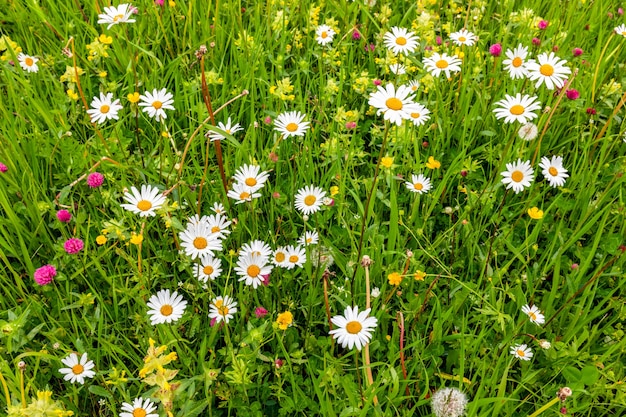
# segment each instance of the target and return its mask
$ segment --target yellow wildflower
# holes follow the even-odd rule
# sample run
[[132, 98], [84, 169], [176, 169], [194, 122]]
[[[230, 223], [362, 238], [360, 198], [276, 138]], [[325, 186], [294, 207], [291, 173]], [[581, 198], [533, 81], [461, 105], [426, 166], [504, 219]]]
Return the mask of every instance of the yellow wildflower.
[[107, 241], [107, 240], [106, 236], [102, 235], [98, 235], [96, 239], [96, 243], [99, 245], [104, 245]]
[[60, 77], [60, 81], [63, 82], [67, 82], [76, 83], [77, 81], [77, 77], [84, 74], [84, 70], [79, 67], [75, 67], [67, 65], [66, 68], [65, 73]]
[[529, 209], [528, 208], [527, 214], [533, 219], [538, 220], [543, 218], [544, 212], [537, 207], [533, 207]]
[[287, 311], [284, 312], [279, 314], [277, 318], [276, 323], [281, 330], [285, 330], [293, 324], [293, 316], [291, 312]]
[[132, 233], [131, 234], [130, 243], [135, 245], [139, 245], [142, 243], [143, 239], [143, 235], [141, 234], [135, 234], [134, 232]]
[[441, 163], [432, 156], [431, 155], [428, 159], [428, 162], [426, 163], [426, 167], [430, 169], [438, 169], [441, 167]]
[[388, 274], [387, 278], [388, 280], [390, 285], [398, 286], [401, 283], [403, 278], [401, 274], [397, 272], [393, 272], [389, 274]]
[[394, 158], [389, 156], [385, 156], [381, 158], [381, 165], [386, 168], [388, 169], [392, 167], [394, 160]]
[[417, 270], [414, 275], [414, 279], [418, 281], [424, 281], [425, 276], [426, 278], [426, 273], [424, 272], [425, 271]]
[[130, 93], [127, 95], [127, 99], [133, 104], [138, 102], [140, 98], [140, 96], [139, 92], [133, 92], [135, 93]]
[[75, 101], [79, 99], [79, 95], [73, 90], [72, 89], [68, 89], [67, 92], [66, 92], [69, 98]]
[[113, 38], [110, 36], [105, 35], [107, 34], [101, 34], [98, 39], [99, 41], [100, 42], [106, 45], [108, 45], [112, 44]]
[[335, 196], [336, 195], [339, 193], [339, 187], [337, 186], [331, 186], [330, 188], [330, 192], [331, 196]]

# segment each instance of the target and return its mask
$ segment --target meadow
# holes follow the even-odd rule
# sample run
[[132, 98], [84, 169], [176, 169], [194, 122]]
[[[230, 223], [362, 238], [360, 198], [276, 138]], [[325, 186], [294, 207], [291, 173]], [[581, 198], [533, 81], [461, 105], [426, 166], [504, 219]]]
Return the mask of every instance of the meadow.
[[0, 408], [10, 417], [118, 416], [122, 417], [207, 416], [626, 416], [626, 220], [626, 125], [624, 121], [626, 17], [619, 1], [453, 1], [138, 0], [128, 4], [103, 1], [0, 0]]

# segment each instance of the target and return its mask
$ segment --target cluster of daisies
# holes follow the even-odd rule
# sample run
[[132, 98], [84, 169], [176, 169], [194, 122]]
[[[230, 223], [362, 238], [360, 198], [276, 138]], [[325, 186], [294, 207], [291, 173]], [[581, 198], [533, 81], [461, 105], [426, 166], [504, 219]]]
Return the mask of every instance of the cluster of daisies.
[[[507, 190], [512, 189], [516, 194], [529, 187], [534, 179], [534, 171], [530, 160], [522, 161], [521, 158], [514, 162], [506, 164], [506, 170], [501, 173], [502, 177], [501, 181], [505, 186]], [[550, 158], [546, 157], [542, 157], [539, 165], [542, 170], [542, 174], [548, 182], [551, 187], [560, 187], [564, 185], [569, 175], [567, 169], [563, 167], [563, 158], [560, 156], [553, 156]]]
[[[143, 92], [145, 93], [137, 96], [136, 100], [134, 94], [129, 94], [129, 99], [132, 102], [140, 101], [138, 105], [150, 117], [158, 121], [168, 118], [164, 110], [175, 110], [173, 103], [173, 94], [168, 92], [166, 88]], [[119, 120], [118, 112], [123, 108], [119, 99], [114, 99], [112, 93], [104, 93], [100, 92], [98, 96], [94, 97], [90, 104], [91, 108], [87, 111], [93, 123], [102, 124], [109, 120]]]
[[[545, 317], [544, 315], [537, 306], [524, 305], [522, 308], [522, 312], [527, 316], [529, 321], [540, 326], [545, 323]], [[526, 344], [520, 344], [511, 346], [510, 353], [517, 358], [524, 361], [529, 361], [533, 355], [532, 349]], [[549, 349], [552, 345], [547, 341], [542, 339], [537, 341], [540, 347], [544, 349]]]

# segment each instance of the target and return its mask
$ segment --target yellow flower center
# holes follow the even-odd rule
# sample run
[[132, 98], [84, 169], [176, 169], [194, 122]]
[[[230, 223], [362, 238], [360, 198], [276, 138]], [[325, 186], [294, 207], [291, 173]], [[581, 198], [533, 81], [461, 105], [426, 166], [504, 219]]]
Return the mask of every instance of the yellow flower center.
[[142, 211], [147, 211], [151, 209], [152, 208], [152, 204], [150, 201], [146, 200], [142, 200], [137, 203], [137, 208]]
[[173, 307], [167, 303], [160, 308], [160, 313], [164, 316], [170, 316], [173, 312]]
[[554, 72], [554, 67], [549, 64], [544, 64], [542, 65], [541, 65], [539, 70], [541, 74], [547, 77], [551, 76]]
[[153, 107], [158, 110], [162, 108], [163, 103], [160, 101], [154, 101], [152, 104]]
[[296, 123], [292, 122], [286, 126], [286, 130], [290, 132], [294, 132], [298, 129], [298, 125]]
[[526, 354], [524, 350], [520, 349], [519, 349], [516, 351], [518, 356], [523, 357], [525, 357]]
[[520, 115], [524, 113], [525, 109], [522, 105], [516, 104], [510, 108], [510, 113], [514, 115]]
[[622, 35], [626, 37], [626, 31], [624, 31], [620, 33], [622, 34]]
[[210, 265], [208, 265], [203, 268], [203, 273], [206, 275], [210, 275], [214, 272], [214, 268]]
[[443, 59], [440, 59], [435, 63], [436, 67], [440, 69], [444, 69], [448, 67], [449, 65], [447, 61]]
[[146, 417], [147, 415], [147, 413], [145, 409], [141, 408], [137, 408], [133, 410], [132, 415], [134, 417]]
[[327, 38], [328, 35], [326, 31], [323, 31], [320, 36], [321, 36], [322, 40], [323, 39]]
[[276, 254], [275, 257], [276, 262], [280, 262], [279, 263], [284, 261], [286, 256], [284, 253], [280, 252]]
[[110, 110], [110, 106], [106, 105], [102, 105], [100, 109], [100, 112], [104, 114], [107, 114]]
[[218, 226], [213, 226], [211, 230], [212, 233], [217, 233], [221, 231], [220, 227]]
[[512, 173], [511, 174], [511, 179], [514, 181], [519, 183], [520, 182], [524, 179], [524, 175], [521, 171], [517, 170]]
[[414, 183], [413, 185], [414, 189], [419, 191], [423, 189], [423, 184], [418, 182], [419, 183]]
[[516, 68], [520, 67], [523, 63], [523, 60], [519, 57], [515, 57], [512, 61], [512, 66]]
[[555, 167], [551, 166], [548, 170], [548, 171], [552, 176], [556, 176], [558, 175], [558, 171]]
[[32, 66], [34, 64], [34, 60], [32, 58], [28, 57], [24, 59], [24, 61], [27, 66]]
[[407, 44], [407, 39], [403, 37], [397, 37], [396, 40], [396, 44], [402, 46]]
[[462, 36], [458, 38], [459, 42], [466, 42], [467, 39], [464, 37]]
[[291, 255], [289, 258], [289, 262], [294, 263], [296, 263], [299, 259], [299, 257], [295, 255]]
[[76, 375], [79, 375], [83, 373], [84, 372], [84, 368], [83, 365], [79, 364], [76, 364], [71, 368], [73, 373]]
[[206, 248], [208, 245], [206, 238], [202, 237], [196, 237], [193, 242], [193, 246], [197, 249], [201, 250]]
[[537, 319], [537, 315], [533, 312], [531, 310], [528, 314], [528, 316], [529, 316], [531, 320], [535, 320]]
[[420, 113], [411, 113], [410, 116], [415, 119], [419, 118], [421, 116]]
[[362, 326], [360, 322], [356, 321], [351, 321], [346, 324], [346, 331], [351, 334], [357, 334], [362, 330]]
[[309, 195], [305, 197], [304, 201], [305, 205], [310, 206], [312, 206], [316, 201], [317, 200], [315, 196], [311, 195]]
[[250, 277], [255, 278], [260, 274], [261, 270], [258, 265], [250, 265], [247, 269], [247, 273]]
[[257, 180], [255, 178], [251, 177], [250, 178], [246, 178], [245, 183], [248, 186], [252, 187], [256, 185], [257, 185]]
[[223, 305], [219, 306], [217, 308], [220, 315], [225, 316], [229, 313], [229, 309], [227, 306]]
[[118, 22], [119, 20], [123, 19], [124, 15], [123, 14], [119, 14], [115, 16], [114, 16], [113, 20], [114, 22]]
[[240, 200], [245, 200], [249, 198], [250, 198], [250, 193], [243, 191], [240, 195]]
[[386, 105], [389, 109], [397, 111], [402, 109], [403, 105], [402, 101], [397, 98], [393, 97], [388, 99], [387, 99], [385, 103]]

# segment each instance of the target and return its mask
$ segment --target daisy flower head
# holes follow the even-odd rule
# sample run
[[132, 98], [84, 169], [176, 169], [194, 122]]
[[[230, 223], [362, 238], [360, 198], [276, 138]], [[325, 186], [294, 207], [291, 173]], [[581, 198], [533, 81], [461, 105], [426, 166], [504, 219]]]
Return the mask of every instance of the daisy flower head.
[[405, 186], [412, 192], [416, 193], [421, 194], [427, 193], [431, 188], [431, 181], [427, 178], [421, 174], [413, 174], [410, 181], [405, 182]]
[[420, 126], [426, 123], [430, 118], [429, 114], [431, 113], [427, 108], [417, 102], [414, 110], [410, 114], [410, 119], [415, 126]]
[[316, 41], [321, 45], [326, 45], [332, 42], [335, 32], [330, 26], [326, 25], [321, 25], [317, 27], [315, 32], [316, 36]]
[[503, 60], [504, 69], [508, 71], [509, 75], [512, 79], [522, 78], [526, 77], [528, 73], [525, 65], [528, 54], [528, 49], [520, 43], [517, 47], [512, 50], [508, 49], [505, 53], [507, 59]]
[[399, 86], [397, 90], [392, 84], [388, 84], [384, 87], [378, 85], [377, 91], [370, 94], [368, 104], [378, 109], [377, 114], [384, 113], [384, 120], [388, 120], [393, 123], [400, 126], [403, 120], [410, 119], [410, 114], [418, 110], [417, 104], [413, 101], [414, 97], [410, 88], [406, 86]]
[[501, 181], [506, 187], [506, 189], [513, 189], [516, 194], [524, 190], [524, 188], [529, 187], [534, 179], [534, 171], [529, 161], [522, 162], [520, 158], [515, 162], [506, 164], [507, 170], [501, 173], [503, 177]]
[[93, 371], [94, 365], [93, 361], [89, 360], [85, 351], [79, 359], [77, 353], [72, 353], [60, 361], [68, 368], [63, 368], [59, 369], [59, 373], [64, 374], [64, 380], [69, 381], [73, 384], [77, 382], [84, 385], [84, 378], [93, 378], [95, 375], [95, 371]]
[[542, 173], [552, 187], [560, 187], [565, 184], [566, 180], [569, 176], [568, 171], [563, 166], [563, 158], [560, 156], [552, 156], [552, 158], [542, 157], [541, 161], [539, 165], [542, 169]]
[[533, 306], [531, 307], [528, 305], [524, 305], [522, 308], [522, 312], [528, 316], [530, 321], [535, 324], [540, 325], [545, 323], [545, 317], [537, 306]]
[[288, 251], [287, 247], [283, 246], [282, 246], [275, 249], [272, 254], [272, 262], [275, 266], [285, 268], [287, 268], [289, 264], [288, 260]]
[[101, 124], [108, 120], [112, 119], [119, 120], [118, 112], [124, 107], [120, 103], [120, 99], [113, 100], [113, 94], [111, 93], [104, 94], [101, 92], [99, 97], [94, 97], [91, 103], [91, 109], [87, 110], [92, 122]]
[[298, 239], [298, 243], [304, 246], [317, 244], [319, 241], [319, 234], [316, 230], [313, 230], [309, 231], [305, 231], [305, 233]]
[[104, 13], [98, 15], [98, 24], [108, 24], [107, 29], [109, 29], [114, 25], [121, 23], [134, 23], [135, 19], [131, 19], [132, 14], [137, 10], [127, 3], [123, 3], [115, 7], [113, 6], [104, 8]]
[[397, 75], [401, 75], [406, 73], [406, 68], [404, 65], [397, 63], [395, 64], [393, 64], [389, 65], [389, 69], [392, 73]]
[[[227, 133], [231, 135], [239, 131], [243, 130], [239, 123], [232, 124], [231, 118], [229, 116], [226, 125], [219, 121], [217, 127]], [[222, 134], [215, 131], [209, 131], [207, 134], [211, 141], [221, 140], [225, 140], [227, 138]]]
[[200, 257], [200, 263], [195, 265], [195, 274], [198, 280], [206, 283], [209, 279], [214, 280], [220, 275], [222, 271], [221, 264], [221, 260], [218, 258], [216, 258], [209, 254]]
[[386, 32], [383, 37], [385, 46], [395, 54], [405, 54], [412, 53], [417, 47], [418, 36], [404, 28], [396, 27], [392, 27], [390, 32]]
[[282, 134], [285, 138], [293, 136], [304, 136], [306, 132], [310, 127], [310, 122], [303, 120], [307, 116], [297, 111], [281, 113], [274, 121], [275, 129]]
[[166, 197], [155, 187], [143, 184], [140, 192], [136, 187], [132, 186], [130, 192], [126, 192], [123, 197], [128, 204], [121, 204], [121, 207], [127, 210], [140, 215], [140, 217], [152, 217], [156, 215], [155, 210], [160, 209], [166, 200]]
[[265, 171], [260, 171], [260, 167], [256, 165], [243, 165], [237, 169], [233, 178], [237, 182], [245, 185], [250, 188], [251, 191], [254, 192], [262, 188], [269, 177], [269, 173]]
[[514, 97], [507, 94], [505, 94], [505, 98], [496, 103], [497, 108], [493, 111], [498, 119], [504, 118], [504, 123], [512, 123], [515, 121], [525, 124], [530, 121], [536, 118], [538, 115], [532, 112], [541, 108], [536, 96], [534, 97], [517, 93]]
[[518, 132], [518, 136], [522, 139], [528, 141], [530, 141], [536, 138], [538, 134], [538, 129], [537, 125], [531, 122], [529, 122], [520, 127], [520, 128]]
[[222, 238], [231, 233], [228, 227], [232, 222], [228, 220], [226, 216], [219, 214], [212, 214], [214, 215], [203, 216], [203, 220], [207, 225], [211, 233], [221, 235], [218, 237]]
[[151, 296], [147, 304], [150, 309], [148, 311], [152, 325], [175, 322], [183, 316], [187, 303], [187, 301], [175, 291], [172, 294], [169, 289], [162, 290]]
[[253, 199], [261, 197], [261, 194], [254, 191], [248, 186], [243, 183], [236, 182], [232, 184], [232, 189], [228, 191], [227, 196], [235, 200], [235, 204], [240, 204], [251, 201]]
[[272, 250], [270, 246], [265, 242], [261, 240], [253, 240], [253, 241], [246, 243], [241, 247], [240, 252], [240, 256], [247, 255], [249, 254], [263, 257], [268, 258], [272, 255]]
[[320, 210], [320, 209], [323, 204], [323, 200], [327, 193], [319, 187], [313, 185], [309, 185], [298, 190], [295, 196], [295, 206], [303, 215], [309, 215]]
[[36, 57], [28, 55], [21, 53], [17, 55], [18, 62], [21, 68], [25, 71], [32, 73], [37, 73], [39, 69], [37, 63], [39, 59]]
[[372, 333], [375, 329], [377, 325], [377, 317], [368, 317], [371, 309], [367, 309], [359, 313], [358, 306], [353, 307], [347, 306], [343, 316], [339, 315], [332, 317], [331, 321], [337, 328], [328, 332], [345, 348], [353, 349], [355, 347], [359, 350], [370, 341], [372, 337]]
[[537, 60], [529, 60], [526, 66], [528, 73], [528, 78], [532, 81], [536, 81], [535, 87], [537, 88], [544, 83], [549, 90], [553, 90], [555, 88], [562, 88], [565, 83], [568, 74], [571, 74], [571, 70], [564, 65], [568, 62], [565, 60], [559, 60], [559, 58], [555, 56], [554, 52], [538, 54]]
[[412, 80], [408, 82], [407, 86], [411, 91], [412, 93], [416, 93], [420, 86], [420, 85], [419, 81], [415, 80]]
[[151, 92], [145, 92], [144, 95], [140, 95], [141, 102], [137, 105], [143, 107], [143, 111], [147, 113], [151, 117], [159, 121], [168, 118], [164, 110], [175, 110], [172, 104], [174, 102], [172, 93], [166, 92], [168, 91], [164, 88], [160, 90], [155, 89]]
[[223, 204], [219, 202], [215, 202], [212, 206], [211, 209], [214, 213], [219, 214], [225, 215], [226, 214], [226, 210]]
[[292, 269], [299, 266], [301, 269], [306, 261], [306, 253], [303, 247], [298, 245], [294, 246], [291, 245], [286, 248], [287, 253], [287, 257], [286, 259], [287, 263], [285, 267], [288, 269]]
[[455, 55], [449, 56], [445, 53], [441, 54], [435, 52], [431, 57], [423, 59], [423, 63], [426, 70], [430, 72], [433, 77], [438, 77], [444, 71], [446, 78], [450, 78], [450, 72], [457, 72], [461, 71], [460, 65], [462, 61]]
[[213, 255], [214, 251], [222, 251], [221, 233], [213, 233], [209, 224], [205, 221], [195, 221], [196, 219], [187, 223], [186, 229], [179, 234], [181, 242], [181, 246], [187, 256], [188, 256], [192, 259], [196, 259], [206, 255]]
[[622, 24], [617, 27], [614, 28], [614, 32], [619, 35], [626, 37], [626, 25], [624, 24]]
[[529, 347], [525, 344], [521, 344], [521, 345], [512, 346], [510, 352], [513, 355], [517, 358], [521, 360], [528, 361], [532, 358], [533, 354], [531, 348]]
[[216, 324], [223, 321], [227, 323], [233, 318], [233, 314], [237, 312], [237, 307], [238, 303], [234, 299], [227, 295], [225, 296], [219, 296], [213, 299], [209, 308], [209, 318], [214, 319]]
[[149, 417], [158, 417], [158, 413], [155, 413], [157, 407], [151, 400], [139, 397], [134, 400], [132, 404], [126, 402], [122, 403], [121, 411], [119, 415], [121, 417], [134, 417], [138, 416]]
[[251, 286], [255, 289], [264, 282], [263, 276], [271, 274], [272, 266], [268, 262], [268, 258], [265, 256], [254, 254], [247, 254], [243, 255], [240, 255], [237, 261], [237, 265], [235, 268], [235, 272], [240, 276], [239, 281], [245, 281], [246, 285]]
[[470, 32], [465, 29], [461, 29], [460, 31], [456, 32], [450, 34], [450, 37], [457, 46], [465, 45], [469, 46], [473, 46], [478, 39], [478, 37], [474, 33]]

